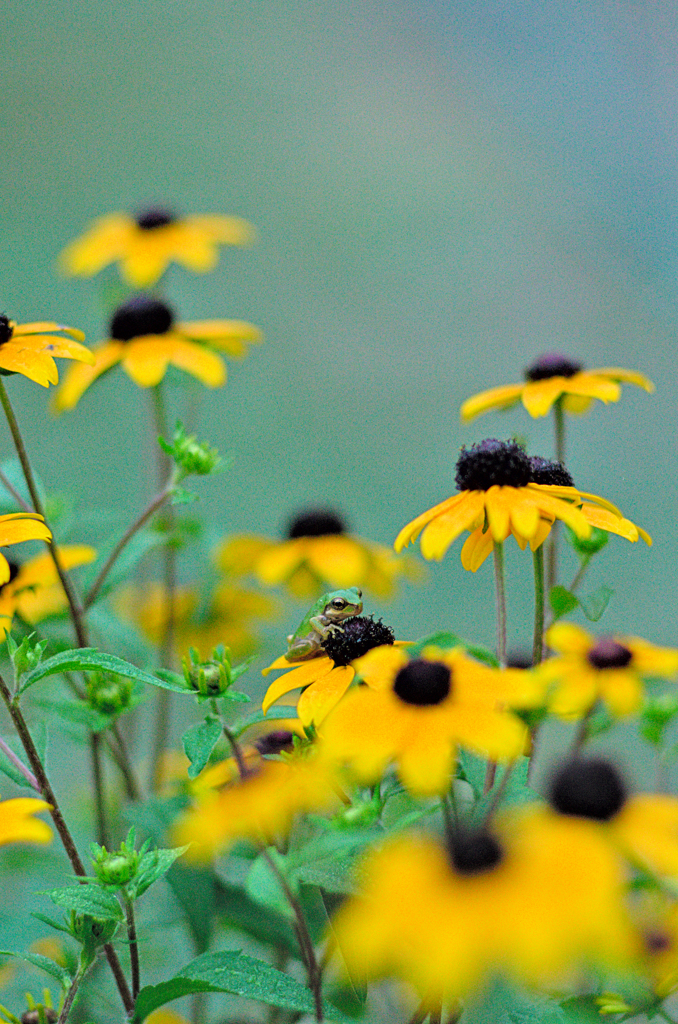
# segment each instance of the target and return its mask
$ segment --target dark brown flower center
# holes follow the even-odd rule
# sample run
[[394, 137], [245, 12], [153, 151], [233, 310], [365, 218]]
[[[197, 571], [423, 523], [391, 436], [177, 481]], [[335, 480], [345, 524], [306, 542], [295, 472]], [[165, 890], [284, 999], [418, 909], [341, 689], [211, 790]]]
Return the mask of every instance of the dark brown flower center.
[[544, 485], [554, 485], [559, 486], [574, 487], [574, 481], [570, 474], [561, 462], [552, 461], [538, 456], [530, 456], [531, 476], [531, 482]]
[[384, 624], [381, 619], [375, 622], [373, 616], [357, 616], [341, 621], [341, 629], [329, 635], [322, 643], [323, 648], [336, 666], [345, 666], [368, 651], [375, 647], [393, 644], [395, 638], [393, 630]]
[[601, 637], [587, 653], [587, 659], [590, 664], [597, 669], [618, 668], [623, 668], [629, 665], [632, 659], [632, 652], [625, 646], [610, 637]]
[[283, 751], [289, 751], [293, 748], [294, 738], [294, 734], [288, 730], [274, 730], [260, 737], [254, 741], [254, 746], [262, 756], [279, 754]]
[[659, 954], [665, 952], [671, 948], [672, 944], [670, 935], [665, 932], [657, 930], [653, 930], [645, 933], [644, 938], [645, 946], [649, 953], [654, 954]]
[[151, 207], [139, 213], [136, 218], [136, 225], [143, 230], [150, 230], [165, 226], [175, 221], [174, 215], [167, 209], [160, 207]]
[[529, 367], [525, 371], [525, 378], [529, 381], [538, 381], [558, 376], [570, 378], [583, 369], [582, 364], [571, 360], [559, 353], [546, 353], [541, 356]]
[[524, 487], [530, 482], [532, 471], [529, 458], [523, 448], [514, 441], [500, 441], [496, 439], [487, 439], [468, 448], [462, 447], [456, 466], [456, 483], [459, 491], [486, 490], [495, 485], [501, 486]]
[[483, 830], [468, 832], [458, 832], [449, 841], [450, 857], [455, 868], [460, 874], [473, 875], [490, 870], [500, 863], [503, 858], [503, 851], [497, 839], [490, 833]]
[[168, 332], [172, 326], [174, 319], [172, 312], [168, 306], [158, 300], [145, 296], [135, 296], [126, 301], [115, 312], [110, 323], [110, 334], [111, 338], [122, 341], [126, 341], [147, 335], [162, 334]]
[[10, 559], [7, 559], [9, 567], [9, 579], [5, 583], [0, 586], [0, 592], [10, 583], [16, 578], [19, 572], [20, 568], [20, 564]]
[[0, 346], [8, 341], [9, 341], [13, 333], [13, 328], [11, 322], [7, 316], [3, 314], [4, 315], [0, 315]]
[[346, 532], [346, 527], [344, 522], [336, 511], [326, 508], [312, 508], [299, 513], [289, 524], [287, 532], [288, 539], [295, 539], [301, 537], [311, 537], [342, 534]]
[[619, 812], [627, 797], [626, 787], [617, 769], [609, 762], [601, 758], [582, 758], [573, 759], [565, 763], [557, 772], [553, 780], [549, 797], [551, 805], [560, 813], [564, 815], [589, 818], [606, 822]]
[[421, 659], [417, 659], [410, 662], [399, 671], [395, 678], [393, 689], [397, 696], [406, 703], [417, 706], [430, 706], [439, 704], [448, 697], [452, 688], [451, 670], [443, 663]]

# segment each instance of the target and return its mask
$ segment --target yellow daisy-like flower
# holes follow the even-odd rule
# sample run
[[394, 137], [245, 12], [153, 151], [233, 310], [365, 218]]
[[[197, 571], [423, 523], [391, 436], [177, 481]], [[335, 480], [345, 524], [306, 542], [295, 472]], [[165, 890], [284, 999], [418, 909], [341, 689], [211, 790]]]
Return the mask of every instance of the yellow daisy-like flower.
[[[67, 607], [67, 599], [57, 573], [51, 553], [46, 552], [22, 564], [10, 563], [10, 580], [0, 587], [0, 641], [4, 639], [11, 626], [13, 615], [18, 614], [23, 621], [32, 625], [49, 616], [57, 614]], [[62, 566], [67, 570], [92, 562], [96, 556], [96, 550], [86, 545], [68, 545], [57, 548]]]
[[255, 239], [255, 229], [242, 218], [216, 215], [202, 215], [177, 218], [165, 209], [151, 208], [141, 213], [135, 218], [126, 213], [114, 213], [98, 218], [84, 234], [69, 245], [61, 254], [60, 263], [63, 272], [71, 276], [91, 277], [110, 264], [119, 262], [121, 277], [134, 287], [145, 288], [154, 285], [173, 261], [197, 273], [208, 273], [217, 265], [220, 245], [248, 245]]
[[657, 875], [678, 878], [678, 798], [661, 794], [629, 794], [626, 784], [615, 766], [603, 758], [579, 756], [572, 759], [560, 767], [551, 783], [549, 799], [553, 811], [568, 820], [585, 819], [600, 830], [600, 835], [632, 864]]
[[[180, 654], [192, 647], [197, 649], [201, 657], [208, 658], [215, 647], [221, 644], [230, 648], [236, 658], [251, 651], [257, 644], [257, 636], [252, 619], [271, 617], [278, 610], [269, 597], [243, 588], [221, 584], [216, 586], [205, 607], [198, 591], [189, 587], [179, 586], [174, 593], [174, 634], [176, 653]], [[168, 625], [169, 607], [166, 587], [160, 582], [152, 582], [141, 588], [127, 587], [118, 595], [117, 606], [124, 617], [138, 624], [143, 634], [156, 645], [162, 641]]]
[[429, 1005], [466, 997], [496, 973], [506, 974], [517, 982], [541, 987], [575, 980], [577, 971], [596, 963], [628, 968], [635, 954], [634, 935], [622, 901], [624, 873], [621, 861], [588, 822], [561, 821], [554, 815], [531, 809], [501, 819], [491, 831], [460, 832], [449, 837], [447, 849], [431, 838], [399, 837], [368, 857], [362, 873], [364, 884], [361, 894], [348, 900], [333, 921], [333, 931], [350, 977], [364, 979], [393, 975], [413, 984]]
[[171, 308], [158, 300], [144, 296], [136, 296], [121, 305], [114, 314], [111, 322], [110, 339], [93, 349], [93, 366], [72, 366], [55, 398], [54, 407], [57, 412], [72, 409], [95, 380], [119, 363], [131, 379], [140, 387], [154, 387], [162, 380], [169, 366], [173, 366], [189, 374], [211, 389], [220, 387], [226, 382], [226, 366], [219, 352], [241, 359], [247, 352], [247, 344], [260, 343], [262, 334], [253, 324], [234, 320], [211, 320], [176, 324]]
[[297, 514], [289, 525], [286, 539], [278, 541], [255, 535], [238, 536], [225, 539], [218, 552], [218, 564], [226, 575], [252, 575], [263, 586], [284, 586], [297, 597], [304, 598], [316, 595], [324, 590], [342, 589], [352, 585], [368, 589], [380, 598], [390, 598], [399, 579], [408, 579], [413, 582], [421, 581], [421, 572], [414, 562], [406, 558], [398, 558], [384, 546], [348, 533], [343, 519], [334, 509], [312, 508]]
[[310, 659], [290, 660], [284, 655], [278, 658], [261, 673], [265, 675], [274, 670], [285, 669], [285, 674], [280, 676], [269, 686], [262, 703], [264, 713], [283, 696], [297, 689], [303, 690], [295, 710], [303, 726], [319, 725], [339, 702], [349, 688], [356, 675], [352, 662], [373, 648], [394, 643], [394, 633], [380, 621], [375, 622], [372, 617], [357, 616], [342, 622], [340, 631], [329, 637], [324, 643], [324, 652]]
[[[253, 773], [258, 769], [264, 758], [293, 752], [295, 735], [304, 737], [303, 727], [298, 720], [290, 717], [285, 728], [269, 729], [265, 722], [259, 725], [260, 735], [250, 743], [241, 746], [240, 751], [242, 760], [248, 772]], [[239, 768], [235, 757], [231, 757], [207, 766], [189, 785], [190, 792], [198, 797], [206, 791], [217, 790], [228, 784], [236, 782], [239, 777]], [[183, 778], [186, 773], [184, 765]]]
[[52, 836], [51, 830], [47, 824], [34, 816], [42, 811], [50, 809], [50, 805], [42, 800], [33, 798], [21, 797], [0, 802], [0, 845], [17, 842], [29, 842], [43, 844], [51, 842]]
[[[94, 357], [90, 350], [78, 343], [86, 337], [82, 331], [50, 321], [17, 324], [4, 315], [0, 315], [0, 373], [7, 374], [18, 373], [45, 387], [58, 382], [59, 378], [55, 358], [67, 358], [89, 364], [94, 363]], [[61, 338], [60, 333], [69, 336]]]
[[[38, 540], [47, 541], [51, 539], [52, 534], [44, 522], [43, 517], [35, 513], [21, 512], [0, 516], [0, 548], [13, 544], [31, 540]], [[12, 575], [10, 565], [4, 555], [0, 554], [0, 586], [7, 583]]]
[[551, 711], [564, 718], [578, 718], [588, 713], [598, 700], [602, 700], [613, 714], [621, 716], [631, 714], [638, 710], [643, 696], [643, 679], [655, 677], [674, 679], [678, 674], [678, 650], [659, 647], [637, 637], [593, 637], [582, 628], [570, 623], [557, 622], [546, 633], [546, 644], [557, 654], [544, 662], [536, 671], [550, 690], [548, 704]]
[[399, 552], [421, 534], [421, 552], [426, 559], [440, 560], [459, 535], [466, 530], [471, 533], [462, 550], [462, 563], [467, 570], [476, 571], [490, 553], [495, 543], [502, 543], [512, 534], [523, 551], [529, 543], [533, 551], [543, 544], [555, 520], [561, 520], [569, 526], [579, 538], [588, 538], [594, 525], [636, 541], [640, 535], [650, 544], [650, 537], [628, 520], [609, 501], [573, 487], [568, 473], [558, 464], [553, 464], [571, 483], [565, 484], [536, 482], [536, 478], [543, 475], [543, 459], [531, 459], [516, 442], [488, 439], [468, 449], [462, 448], [457, 464], [456, 479], [460, 492], [428, 510], [406, 525], [396, 537], [395, 548]]
[[352, 689], [319, 726], [321, 749], [332, 761], [348, 764], [361, 782], [375, 782], [393, 761], [404, 784], [413, 794], [425, 796], [445, 793], [450, 787], [458, 745], [495, 761], [511, 761], [525, 752], [528, 741], [527, 727], [505, 708], [538, 705], [541, 695], [532, 675], [517, 669], [496, 670], [469, 659], [460, 648], [444, 651], [429, 647], [412, 660], [404, 650], [387, 646], [374, 649], [355, 662], [356, 671], [367, 685]]
[[542, 355], [525, 373], [526, 382], [497, 387], [473, 396], [462, 405], [460, 412], [462, 421], [468, 421], [489, 411], [508, 408], [520, 401], [529, 414], [534, 418], [546, 416], [555, 403], [561, 400], [565, 411], [569, 413], [582, 413], [587, 411], [593, 399], [598, 399], [606, 403], [618, 401], [621, 395], [620, 383], [631, 383], [651, 393], [655, 390], [653, 383], [641, 373], [614, 367], [587, 371], [579, 364], [557, 353]]
[[262, 761], [252, 774], [218, 791], [204, 791], [196, 805], [180, 818], [174, 830], [174, 838], [179, 845], [193, 844], [186, 856], [195, 861], [205, 861], [222, 852], [238, 839], [246, 839], [265, 846], [288, 833], [296, 816], [302, 812], [329, 810], [338, 803], [337, 784], [332, 766], [312, 754], [291, 756], [283, 761]]

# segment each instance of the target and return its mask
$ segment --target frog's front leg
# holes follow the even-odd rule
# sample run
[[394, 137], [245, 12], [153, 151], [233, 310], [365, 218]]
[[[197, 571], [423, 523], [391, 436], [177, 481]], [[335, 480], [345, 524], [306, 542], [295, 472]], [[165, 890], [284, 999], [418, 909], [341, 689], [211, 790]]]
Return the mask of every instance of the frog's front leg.
[[328, 620], [325, 615], [311, 617], [309, 621], [314, 633], [320, 637], [320, 640], [324, 640], [335, 633], [341, 631], [342, 627]]

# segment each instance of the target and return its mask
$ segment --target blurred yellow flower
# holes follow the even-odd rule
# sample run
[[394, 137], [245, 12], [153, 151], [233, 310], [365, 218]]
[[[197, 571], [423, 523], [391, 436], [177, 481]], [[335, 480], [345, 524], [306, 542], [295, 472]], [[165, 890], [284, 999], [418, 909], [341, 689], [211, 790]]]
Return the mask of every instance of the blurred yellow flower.
[[0, 802], [0, 845], [17, 842], [28, 842], [42, 844], [51, 843], [52, 835], [50, 827], [43, 821], [34, 817], [38, 813], [50, 809], [50, 805], [42, 800], [33, 798], [21, 797]]
[[174, 838], [179, 845], [192, 844], [186, 856], [195, 861], [208, 860], [226, 849], [238, 839], [246, 839], [265, 846], [288, 833], [296, 816], [302, 812], [329, 810], [338, 803], [337, 785], [332, 765], [312, 754], [293, 755], [282, 761], [263, 760], [252, 773], [219, 791], [209, 790], [203, 792], [197, 804], [179, 819], [174, 830]]
[[348, 764], [361, 782], [375, 782], [393, 761], [404, 784], [412, 793], [423, 796], [446, 793], [451, 783], [458, 745], [495, 761], [511, 761], [527, 751], [528, 734], [525, 725], [505, 708], [537, 705], [540, 696], [532, 675], [520, 669], [496, 670], [469, 659], [460, 648], [449, 650], [426, 648], [418, 658], [410, 659], [404, 649], [386, 646], [373, 649], [353, 664], [366, 686], [358, 686], [347, 693], [322, 723], [319, 730], [321, 752], [332, 761]]
[[[23, 621], [32, 625], [49, 616], [57, 614], [67, 607], [67, 599], [57, 573], [52, 556], [48, 551], [19, 565], [10, 562], [10, 580], [0, 587], [0, 641], [4, 638], [11, 626], [13, 615], [18, 614]], [[61, 564], [67, 571], [78, 566], [92, 562], [96, 556], [96, 550], [86, 545], [64, 545], [57, 549]]]
[[[34, 513], [21, 512], [0, 516], [0, 547], [31, 540], [40, 540], [47, 541], [51, 539], [51, 532], [44, 522], [43, 517]], [[9, 563], [4, 555], [0, 554], [0, 586], [7, 583], [12, 575]]]
[[177, 324], [169, 307], [158, 300], [145, 296], [135, 296], [117, 308], [111, 322], [110, 339], [93, 349], [93, 366], [72, 366], [55, 396], [54, 407], [57, 412], [72, 409], [95, 380], [119, 363], [131, 379], [140, 387], [153, 387], [160, 383], [170, 365], [190, 374], [207, 387], [218, 388], [226, 382], [226, 366], [219, 352], [241, 359], [247, 352], [247, 345], [261, 342], [260, 330], [248, 322], [232, 320], [211, 320]]
[[635, 947], [633, 932], [622, 901], [624, 876], [621, 861], [588, 822], [560, 822], [555, 815], [529, 809], [499, 821], [493, 831], [460, 831], [449, 837], [447, 849], [431, 838], [394, 838], [368, 857], [362, 873], [364, 891], [346, 902], [332, 923], [342, 958], [351, 977], [363, 980], [392, 974], [414, 985], [431, 1007], [447, 999], [463, 998], [494, 974], [505, 973], [514, 980], [541, 987], [575, 980], [579, 968], [603, 964], [626, 968], [633, 962]]
[[[85, 335], [82, 331], [50, 321], [19, 324], [0, 314], [0, 372], [7, 374], [18, 373], [45, 387], [58, 382], [59, 376], [54, 357], [66, 358], [90, 364], [94, 363], [94, 356], [90, 350], [77, 342], [84, 340]], [[70, 336], [65, 338], [58, 335], [63, 334]]]
[[142, 212], [135, 218], [126, 213], [114, 213], [98, 218], [85, 233], [64, 249], [60, 258], [61, 269], [68, 275], [86, 277], [94, 275], [111, 263], [119, 263], [121, 276], [133, 287], [144, 288], [154, 285], [173, 261], [197, 273], [208, 273], [217, 265], [220, 245], [248, 245], [254, 240], [255, 231], [252, 225], [240, 218], [216, 215], [197, 215], [178, 218], [166, 209], [152, 208]]
[[640, 638], [621, 636], [594, 637], [580, 627], [570, 623], [557, 622], [546, 632], [546, 645], [557, 653], [545, 661], [536, 670], [550, 692], [547, 704], [553, 713], [565, 718], [577, 718], [588, 713], [598, 700], [602, 700], [613, 714], [620, 716], [631, 714], [638, 710], [643, 696], [643, 679], [657, 677], [672, 679], [678, 675], [678, 650], [658, 647]]
[[583, 413], [588, 409], [593, 399], [598, 399], [606, 403], [618, 401], [621, 395], [620, 383], [631, 383], [651, 393], [655, 390], [653, 383], [641, 373], [620, 368], [604, 368], [586, 371], [581, 365], [558, 353], [550, 353], [540, 357], [534, 364], [525, 371], [526, 382], [497, 387], [473, 396], [462, 405], [460, 412], [462, 421], [468, 421], [489, 411], [508, 408], [520, 401], [531, 416], [535, 418], [546, 416], [556, 402], [562, 399], [564, 410], [569, 413]]
[[[204, 605], [198, 590], [181, 585], [175, 590], [173, 603], [174, 639], [176, 653], [181, 654], [194, 646], [203, 658], [208, 658], [216, 646], [222, 644], [230, 649], [235, 657], [240, 657], [255, 648], [259, 637], [252, 623], [253, 619], [272, 617], [277, 613], [277, 606], [268, 596], [239, 587], [217, 584]], [[143, 634], [154, 643], [161, 643], [167, 629], [170, 609], [165, 585], [154, 580], [142, 588], [132, 587], [124, 588], [117, 597], [117, 608], [124, 617], [138, 624]]]
[[226, 575], [252, 575], [264, 586], [284, 586], [297, 597], [315, 597], [319, 592], [355, 586], [368, 589], [381, 598], [391, 598], [398, 579], [421, 580], [421, 569], [410, 559], [397, 557], [387, 547], [348, 533], [343, 520], [333, 509], [316, 508], [299, 513], [289, 525], [286, 539], [278, 541], [254, 535], [229, 537], [223, 542], [218, 553], [218, 564]]

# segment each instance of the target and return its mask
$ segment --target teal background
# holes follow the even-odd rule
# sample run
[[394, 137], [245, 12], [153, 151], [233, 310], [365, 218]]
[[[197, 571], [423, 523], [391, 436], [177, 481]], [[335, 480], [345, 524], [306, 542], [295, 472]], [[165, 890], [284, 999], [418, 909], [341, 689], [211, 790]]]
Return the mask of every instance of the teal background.
[[[520, 433], [535, 453], [551, 453], [551, 422], [531, 420], [519, 409], [460, 427], [457, 408], [469, 394], [512, 380], [542, 351], [559, 349], [591, 367], [619, 364], [644, 371], [658, 383], [656, 397], [627, 386], [620, 404], [596, 409], [571, 423], [569, 464], [578, 485], [609, 497], [656, 538], [653, 550], [613, 538], [590, 575], [590, 589], [604, 582], [617, 588], [604, 626], [675, 643], [675, 311], [676, 305], [675, 14], [660, 5], [533, 3], [281, 3], [146, 2], [129, 5], [59, 0], [33, 9], [5, 4], [3, 72], [0, 81], [3, 127], [1, 305], [18, 321], [52, 317], [83, 327], [91, 344], [105, 336], [101, 282], [60, 280], [54, 271], [57, 252], [97, 214], [159, 202], [186, 212], [226, 212], [248, 217], [261, 232], [255, 248], [226, 251], [214, 275], [170, 272], [166, 289], [182, 318], [243, 317], [261, 325], [267, 341], [232, 369], [228, 386], [201, 401], [200, 431], [222, 450], [236, 455], [230, 472], [201, 486], [201, 508], [215, 536], [226, 531], [278, 532], [292, 511], [312, 501], [340, 505], [355, 531], [389, 545], [402, 524], [452, 492], [455, 457], [462, 442]], [[86, 395], [75, 412], [52, 420], [43, 389], [17, 377], [9, 382], [36, 465], [48, 486], [74, 492], [80, 510], [107, 506], [129, 517], [147, 500], [151, 464], [146, 397], [117, 370]], [[460, 567], [458, 541], [442, 565], [432, 564], [428, 587], [408, 590], [387, 615], [402, 637], [445, 626], [478, 641], [493, 641], [492, 573], [487, 563], [474, 578]], [[529, 637], [531, 614], [531, 560], [515, 550], [508, 555], [511, 642]], [[300, 616], [296, 607], [280, 629], [285, 634]]]

